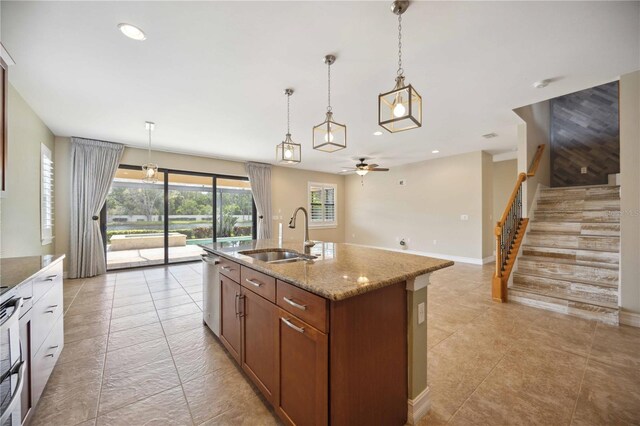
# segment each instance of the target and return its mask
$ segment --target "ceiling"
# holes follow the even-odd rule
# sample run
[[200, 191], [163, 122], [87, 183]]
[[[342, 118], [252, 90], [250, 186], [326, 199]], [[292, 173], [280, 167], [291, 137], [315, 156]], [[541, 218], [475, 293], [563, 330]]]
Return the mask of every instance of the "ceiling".
[[[398, 134], [372, 135], [377, 129], [377, 94], [392, 89], [397, 65], [397, 22], [386, 1], [332, 2], [309, 1], [287, 2], [21, 2], [1, 1], [1, 40], [17, 64], [10, 69], [10, 81], [55, 134], [109, 140], [143, 148], [147, 142], [145, 120], [157, 122], [152, 142], [155, 149], [238, 160], [275, 162], [275, 146], [286, 134], [286, 86], [296, 89], [291, 99], [293, 140], [303, 145], [303, 163], [297, 167], [334, 173], [354, 164], [357, 157], [367, 156], [386, 167], [482, 149], [497, 153], [515, 148], [517, 118], [511, 109], [614, 80], [620, 75], [640, 68], [640, 2], [413, 2], [403, 18], [403, 54], [405, 74], [424, 99], [423, 128]], [[335, 53], [338, 59], [332, 69], [332, 102], [335, 120], [348, 125], [348, 149], [331, 154], [311, 150], [311, 128], [325, 119], [327, 70], [322, 60], [327, 53]], [[124, 37], [116, 27], [121, 21], [137, 25], [147, 33], [147, 41], [137, 42]], [[555, 80], [546, 89], [533, 89], [533, 82], [544, 79]], [[495, 139], [482, 139], [481, 134], [498, 133]]]

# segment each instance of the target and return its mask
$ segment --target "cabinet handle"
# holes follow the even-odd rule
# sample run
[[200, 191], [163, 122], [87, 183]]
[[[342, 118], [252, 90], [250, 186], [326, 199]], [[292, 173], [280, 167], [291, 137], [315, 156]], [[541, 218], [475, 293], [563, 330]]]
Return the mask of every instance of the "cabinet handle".
[[56, 275], [49, 275], [51, 276], [47, 276], [44, 281], [52, 281], [58, 276]]
[[51, 354], [46, 354], [45, 357], [54, 357], [55, 353], [49, 353]]
[[239, 298], [240, 303], [239, 304], [239, 313], [238, 315], [240, 318], [245, 317], [244, 309], [244, 305], [243, 302], [246, 296], [244, 295], [240, 295]]
[[52, 305], [48, 307], [50, 308], [54, 308], [52, 309], [46, 310], [45, 313], [54, 313], [55, 308], [59, 307], [57, 306], [59, 305]]
[[294, 301], [293, 300], [283, 296], [283, 300], [290, 305], [297, 308], [302, 310], [306, 310], [307, 307], [308, 306], [299, 304]]
[[284, 323], [288, 326], [296, 331], [301, 332], [299, 333], [304, 333], [305, 331], [303, 327], [299, 327], [290, 322], [289, 320], [285, 318], [281, 318]]
[[246, 278], [248, 279], [245, 279], [246, 282], [256, 287], [261, 287], [263, 284], [257, 281], [255, 281], [252, 279]]
[[235, 296], [235, 315], [238, 316], [239, 314], [238, 307], [239, 293], [236, 293]]
[[23, 300], [28, 300], [32, 299], [32, 296], [28, 296], [30, 297], [23, 297]]
[[229, 271], [229, 272], [234, 271], [234, 269], [227, 266], [224, 266], [224, 265], [220, 267], [222, 270]]

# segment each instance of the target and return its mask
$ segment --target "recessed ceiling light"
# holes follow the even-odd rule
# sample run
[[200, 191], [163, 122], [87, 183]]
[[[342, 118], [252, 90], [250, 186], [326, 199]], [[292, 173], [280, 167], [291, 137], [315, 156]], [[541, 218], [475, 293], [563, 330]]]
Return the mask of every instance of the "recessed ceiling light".
[[437, 154], [441, 151], [437, 150], [433, 150], [432, 152], [433, 154]]
[[121, 23], [117, 26], [123, 34], [128, 37], [135, 40], [141, 41], [146, 39], [146, 34], [139, 28], [133, 25], [125, 23]]
[[381, 131], [377, 131], [373, 133], [373, 135], [378, 136], [382, 135], [382, 132]]
[[482, 137], [487, 139], [494, 138], [498, 136], [496, 133], [492, 132], [493, 133], [490, 133], [482, 135]]
[[539, 89], [547, 87], [550, 82], [550, 80], [546, 79], [544, 80], [538, 81], [533, 84], [533, 87]]

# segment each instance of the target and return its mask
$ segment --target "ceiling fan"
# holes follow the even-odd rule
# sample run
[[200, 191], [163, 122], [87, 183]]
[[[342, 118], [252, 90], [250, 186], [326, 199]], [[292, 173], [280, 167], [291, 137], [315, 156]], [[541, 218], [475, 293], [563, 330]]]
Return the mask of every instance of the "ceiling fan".
[[351, 169], [343, 169], [341, 173], [349, 173], [354, 172], [361, 176], [365, 176], [368, 172], [379, 171], [389, 171], [389, 168], [382, 168], [378, 167], [378, 164], [369, 164], [365, 163], [366, 158], [360, 158], [359, 160], [360, 162], [355, 165], [355, 168]]

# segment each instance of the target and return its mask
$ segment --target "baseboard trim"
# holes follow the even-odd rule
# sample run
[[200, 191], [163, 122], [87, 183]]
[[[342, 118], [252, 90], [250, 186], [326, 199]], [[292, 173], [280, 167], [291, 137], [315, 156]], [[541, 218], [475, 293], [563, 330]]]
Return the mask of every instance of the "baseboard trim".
[[625, 311], [620, 311], [619, 314], [619, 323], [622, 324], [635, 327], [640, 327], [640, 313], [637, 313]]
[[450, 260], [456, 262], [473, 264], [477, 265], [481, 265], [495, 261], [495, 256], [491, 256], [486, 258], [474, 258], [457, 256], [449, 255], [438, 253], [427, 252], [414, 250], [393, 248], [363, 244], [353, 243], [346, 243], [349, 244], [364, 247], [386, 250], [405, 253], [437, 258], [446, 260]]
[[427, 386], [414, 400], [408, 399], [408, 407], [407, 424], [413, 425], [415, 424], [426, 415], [431, 407], [430, 392], [430, 388]]

